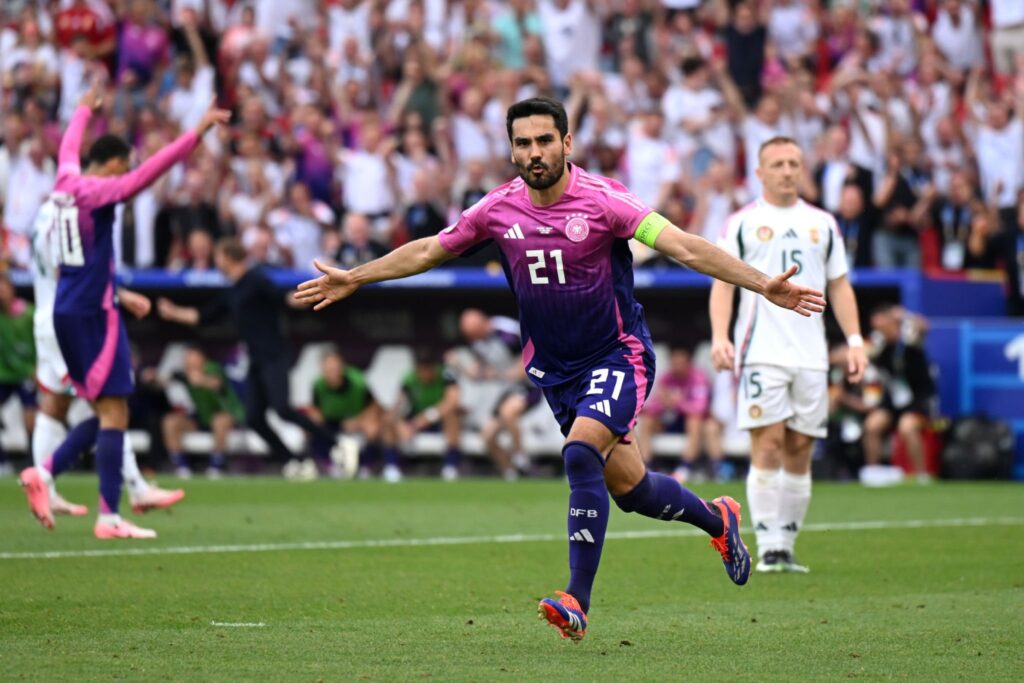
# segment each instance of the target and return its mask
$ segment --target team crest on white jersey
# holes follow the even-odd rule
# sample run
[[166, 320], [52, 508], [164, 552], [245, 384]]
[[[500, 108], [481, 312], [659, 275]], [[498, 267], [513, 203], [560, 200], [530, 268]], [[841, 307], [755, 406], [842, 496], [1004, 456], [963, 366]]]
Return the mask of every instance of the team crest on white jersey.
[[768, 226], [762, 226], [758, 228], [756, 234], [758, 239], [764, 242], [770, 241], [774, 236], [774, 232], [772, 228]]
[[571, 214], [567, 219], [565, 230], [566, 235], [572, 242], [582, 242], [589, 234], [589, 225], [585, 219], [587, 217], [582, 214]]
[[819, 229], [816, 227], [811, 227], [809, 231], [809, 235], [811, 240], [814, 244], [818, 244], [821, 238]]

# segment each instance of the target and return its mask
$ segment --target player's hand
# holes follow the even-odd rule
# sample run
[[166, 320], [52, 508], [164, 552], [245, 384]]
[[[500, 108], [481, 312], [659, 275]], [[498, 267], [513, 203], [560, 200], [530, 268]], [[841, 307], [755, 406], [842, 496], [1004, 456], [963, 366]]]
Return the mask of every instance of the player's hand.
[[847, 348], [847, 364], [848, 380], [852, 383], [859, 383], [862, 379], [868, 364], [866, 353], [863, 346], [853, 346]]
[[138, 319], [146, 317], [150, 312], [152, 308], [152, 304], [149, 298], [141, 294], [129, 290], [121, 289], [118, 293], [118, 299], [121, 305], [130, 313]]
[[314, 266], [325, 275], [320, 277], [301, 283], [294, 295], [295, 300], [306, 306], [313, 305], [313, 310], [320, 311], [335, 302], [346, 298], [355, 292], [358, 288], [348, 271], [323, 265], [319, 260], [314, 260]]
[[784, 273], [771, 278], [766, 285], [763, 292], [764, 297], [778, 306], [792, 310], [806, 317], [810, 317], [814, 313], [823, 313], [826, 303], [822, 292], [789, 282], [790, 278], [797, 273], [798, 267], [794, 264]]
[[727, 339], [725, 340], [712, 340], [711, 355], [712, 363], [716, 370], [731, 370], [734, 368], [735, 356], [734, 344]]
[[79, 100], [78, 105], [87, 107], [92, 111], [96, 111], [103, 105], [101, 82], [99, 78], [94, 78], [91, 82], [89, 89], [83, 94]]
[[202, 117], [195, 130], [198, 137], [202, 137], [207, 131], [215, 125], [224, 125], [228, 123], [231, 117], [231, 111], [220, 109], [216, 106], [216, 96], [211, 98], [208, 108]]

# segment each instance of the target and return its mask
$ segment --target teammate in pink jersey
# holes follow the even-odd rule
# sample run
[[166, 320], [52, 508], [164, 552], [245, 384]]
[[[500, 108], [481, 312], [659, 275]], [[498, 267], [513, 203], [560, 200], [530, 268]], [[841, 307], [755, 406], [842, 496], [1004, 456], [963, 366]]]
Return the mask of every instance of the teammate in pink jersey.
[[96, 466], [100, 479], [99, 516], [93, 530], [97, 539], [154, 538], [156, 533], [123, 520], [118, 513], [122, 484], [122, 464], [128, 416], [127, 398], [133, 390], [130, 350], [118, 303], [144, 315], [151, 305], [143, 296], [116, 299], [114, 285], [113, 228], [116, 204], [134, 196], [191, 153], [211, 126], [228, 121], [231, 113], [211, 105], [195, 129], [185, 134], [129, 172], [131, 148], [117, 136], [103, 135], [91, 145], [84, 174], [79, 162], [82, 138], [92, 114], [102, 103], [95, 82], [79, 103], [60, 142], [57, 179], [52, 198], [57, 211], [54, 219], [60, 243], [60, 272], [55, 299], [53, 324], [60, 350], [77, 393], [91, 402], [97, 416], [76, 426], [43, 467], [26, 468], [20, 476], [32, 512], [46, 528], [54, 527], [48, 494], [49, 479], [68, 467], [88, 447], [96, 443]]
[[539, 603], [538, 612], [566, 638], [581, 639], [587, 630], [591, 589], [597, 571], [610, 512], [608, 492], [621, 509], [658, 519], [691, 523], [709, 533], [732, 581], [743, 585], [750, 574], [750, 557], [739, 535], [739, 504], [725, 496], [708, 504], [668, 476], [647, 471], [631, 432], [652, 385], [655, 357], [642, 309], [633, 296], [632, 260], [628, 240], [634, 238], [699, 271], [762, 294], [772, 302], [806, 316], [824, 309], [822, 293], [787, 282], [795, 268], [772, 279], [705, 241], [674, 226], [614, 180], [593, 175], [568, 162], [574, 146], [563, 105], [549, 98], [535, 98], [512, 104], [507, 113], [507, 131], [519, 177], [493, 190], [439, 235], [413, 241], [376, 260], [347, 271], [314, 262], [323, 275], [300, 285], [295, 299], [319, 310], [347, 297], [366, 284], [410, 276], [442, 264], [485, 240], [494, 240], [500, 248], [505, 273], [519, 305], [524, 366], [529, 377], [542, 390], [566, 438], [562, 454], [570, 487], [568, 521], [570, 578], [566, 590]]

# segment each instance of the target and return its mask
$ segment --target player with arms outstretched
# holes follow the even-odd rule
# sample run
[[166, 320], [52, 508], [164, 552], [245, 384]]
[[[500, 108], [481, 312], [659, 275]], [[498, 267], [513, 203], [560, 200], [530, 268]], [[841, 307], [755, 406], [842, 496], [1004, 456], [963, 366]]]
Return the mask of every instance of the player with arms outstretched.
[[[34, 466], [41, 469], [66, 438], [65, 423], [74, 392], [53, 326], [53, 314], [60, 262], [59, 207], [49, 198], [39, 209], [33, 226], [31, 270], [35, 297], [34, 332], [37, 359], [36, 380], [40, 393], [40, 404], [31, 443]], [[127, 486], [133, 510], [138, 512], [169, 507], [184, 498], [183, 490], [164, 490], [147, 482], [139, 470], [136, 458], [129, 439], [125, 439], [124, 459], [122, 473]], [[78, 516], [88, 514], [86, 506], [69, 503], [57, 492], [53, 476], [49, 480], [49, 504], [51, 513]], [[146, 314], [150, 308], [147, 298], [119, 287], [119, 302], [135, 315]], [[88, 448], [94, 443], [99, 424], [96, 416], [85, 420], [80, 431]]]
[[615, 181], [588, 173], [566, 160], [574, 147], [563, 105], [543, 97], [515, 103], [507, 112], [507, 131], [520, 177], [493, 190], [439, 235], [415, 241], [350, 272], [315, 264], [325, 275], [299, 285], [297, 299], [319, 310], [354, 293], [361, 285], [418, 274], [447, 261], [490, 238], [500, 246], [506, 276], [518, 300], [526, 373], [542, 390], [567, 439], [562, 452], [570, 488], [568, 524], [570, 580], [560, 598], [542, 600], [539, 613], [566, 638], [581, 639], [587, 630], [592, 585], [597, 572], [609, 516], [609, 491], [621, 509], [662, 520], [687, 522], [708, 532], [733, 582], [746, 583], [751, 561], [739, 534], [739, 504], [725, 496], [708, 504], [668, 476], [647, 471], [631, 432], [654, 379], [654, 352], [642, 309], [633, 296], [632, 258], [627, 239], [637, 239], [691, 267], [762, 294], [775, 303], [805, 315], [822, 311], [821, 293], [786, 282], [792, 271], [772, 279], [701, 239], [676, 228]]
[[[726, 282], [714, 282], [709, 303], [712, 328], [712, 359], [718, 369], [734, 369], [739, 374], [738, 425], [751, 433], [751, 465], [747, 480], [748, 503], [756, 535], [760, 572], [808, 572], [793, 556], [795, 541], [809, 505], [811, 494], [811, 451], [815, 439], [826, 437], [828, 413], [828, 356], [823, 316], [815, 315], [802, 319], [784, 315], [748, 292], [741, 292], [735, 331], [738, 354], [728, 332], [733, 310], [734, 287]], [[825, 290], [848, 343], [848, 374], [851, 381], [859, 382], [866, 367], [856, 299], [847, 276], [848, 267], [844, 243], [833, 216], [799, 199], [797, 180], [801, 174], [802, 154], [794, 140], [780, 136], [766, 141], [759, 151], [757, 174], [763, 185], [763, 196], [731, 216], [724, 227], [719, 247], [757, 268], [797, 269], [792, 282]]]
[[[130, 349], [115, 297], [114, 278], [113, 225], [116, 205], [134, 196], [191, 153], [205, 132], [217, 123], [225, 123], [231, 114], [211, 105], [194, 131], [187, 132], [129, 173], [131, 148], [121, 139], [107, 134], [91, 145], [85, 174], [80, 167], [80, 144], [92, 113], [102, 103], [95, 83], [81, 100], [70, 121], [59, 148], [58, 175], [52, 198], [57, 211], [56, 220], [60, 250], [60, 271], [53, 314], [53, 324], [60, 350], [77, 393], [90, 401], [98, 417], [96, 464], [100, 480], [99, 515], [93, 531], [97, 538], [154, 538], [155, 531], [139, 528], [118, 515], [121, 494], [124, 442], [128, 419], [127, 398], [133, 391]], [[78, 425], [43, 468], [29, 467], [20, 476], [32, 511], [45, 527], [53, 527], [48, 492], [49, 477], [67, 468], [91, 442]], [[130, 297], [123, 302], [140, 313], [150, 304]]]

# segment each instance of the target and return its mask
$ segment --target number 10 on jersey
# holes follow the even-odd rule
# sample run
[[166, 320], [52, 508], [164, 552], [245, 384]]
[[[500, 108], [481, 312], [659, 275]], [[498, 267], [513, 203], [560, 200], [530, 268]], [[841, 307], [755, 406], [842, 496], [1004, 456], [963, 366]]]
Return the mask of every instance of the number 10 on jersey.
[[61, 264], [71, 266], [83, 266], [85, 261], [78, 221], [79, 209], [74, 206], [62, 206], [58, 208], [56, 225], [60, 241]]

